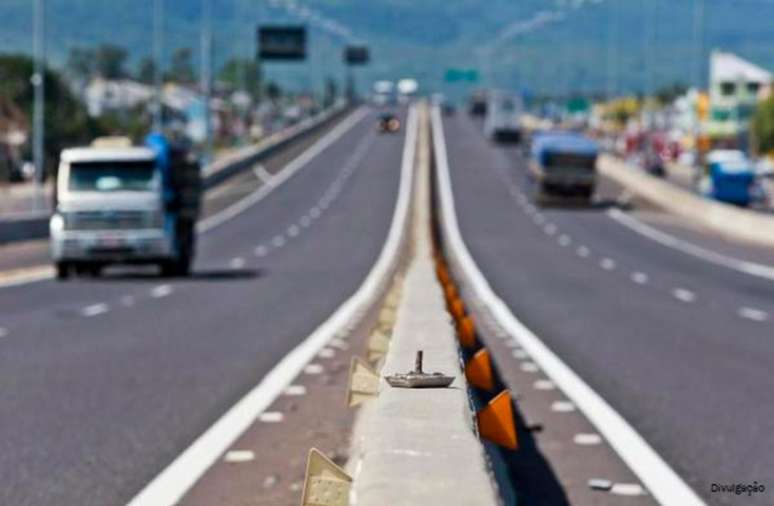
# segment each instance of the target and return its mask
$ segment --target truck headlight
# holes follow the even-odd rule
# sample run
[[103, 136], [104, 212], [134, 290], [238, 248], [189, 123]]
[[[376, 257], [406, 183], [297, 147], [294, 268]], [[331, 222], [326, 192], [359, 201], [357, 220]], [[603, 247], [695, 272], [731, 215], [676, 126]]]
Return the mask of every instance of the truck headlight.
[[63, 231], [65, 228], [65, 220], [62, 214], [56, 212], [50, 219], [50, 231], [53, 233], [57, 233]]

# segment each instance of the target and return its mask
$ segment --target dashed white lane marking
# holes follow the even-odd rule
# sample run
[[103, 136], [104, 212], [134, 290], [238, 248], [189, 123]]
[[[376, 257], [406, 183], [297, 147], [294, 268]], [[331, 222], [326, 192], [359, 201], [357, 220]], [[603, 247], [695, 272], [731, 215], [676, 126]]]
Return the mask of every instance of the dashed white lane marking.
[[321, 214], [321, 210], [316, 206], [315, 206], [310, 209], [309, 213], [310, 217], [314, 219], [319, 218]]
[[741, 307], [738, 311], [738, 315], [743, 318], [758, 322], [763, 322], [767, 320], [769, 316], [767, 312], [762, 310], [748, 307]]
[[575, 411], [576, 407], [572, 402], [568, 401], [554, 401], [551, 406], [551, 410], [555, 412], [559, 412], [563, 413]]
[[526, 359], [529, 357], [527, 353], [522, 349], [514, 349], [512, 352], [512, 356], [517, 359], [522, 360]]
[[223, 460], [227, 463], [241, 463], [253, 461], [255, 458], [255, 452], [248, 450], [231, 450], [226, 453]]
[[108, 305], [104, 303], [99, 303], [84, 307], [81, 311], [81, 315], [85, 317], [91, 317], [96, 316], [100, 314], [106, 313], [109, 309]]
[[306, 366], [305, 366], [303, 370], [305, 374], [311, 375], [315, 375], [320, 374], [324, 371], [324, 367], [322, 365], [314, 363], [311, 363]]
[[121, 305], [125, 306], [126, 307], [132, 307], [135, 303], [135, 299], [134, 297], [130, 295], [125, 295], [127, 296], [122, 296], [120, 300]]
[[631, 280], [635, 283], [642, 285], [647, 283], [649, 278], [648, 278], [647, 274], [640, 272], [635, 272], [631, 274]]
[[245, 259], [241, 257], [234, 257], [230, 262], [230, 267], [233, 269], [243, 269], [246, 263]]
[[277, 248], [281, 248], [285, 245], [285, 241], [284, 237], [278, 235], [274, 237], [272, 241], [272, 245]]
[[689, 303], [696, 301], [696, 294], [689, 290], [682, 288], [675, 288], [672, 292], [674, 297], [682, 302]]
[[288, 396], [302, 396], [306, 394], [307, 390], [304, 385], [290, 385], [285, 389], [284, 394]]
[[534, 373], [539, 371], [539, 367], [533, 362], [523, 362], [520, 367], [521, 370], [525, 372]]
[[254, 252], [255, 256], [260, 257], [266, 256], [268, 252], [268, 248], [265, 247], [267, 246], [260, 245], [255, 248]]
[[265, 423], [278, 423], [284, 421], [284, 416], [282, 412], [273, 411], [268, 411], [260, 414], [258, 418], [259, 421]]
[[2, 327], [0, 327], [0, 338], [3, 338], [7, 336], [8, 335], [8, 331], [6, 328]]
[[550, 380], [544, 379], [534, 381], [533, 386], [536, 390], [554, 390], [556, 387], [554, 383]]
[[545, 224], [544, 231], [545, 233], [550, 236], [555, 234], [557, 232], [557, 228], [556, 225], [550, 223], [546, 225]]
[[579, 246], [576, 251], [577, 255], [582, 258], [586, 258], [590, 255], [590, 251], [588, 247], [584, 246]]
[[306, 215], [300, 218], [299, 223], [301, 227], [306, 228], [310, 226], [312, 221], [310, 217]]
[[557, 241], [560, 246], [564, 247], [568, 247], [572, 242], [571, 238], [567, 235], [563, 234], [559, 236], [558, 241]]
[[607, 491], [611, 489], [613, 485], [612, 481], [604, 479], [598, 479], [588, 479], [588, 485], [592, 490]]
[[609, 258], [603, 258], [600, 262], [600, 267], [606, 270], [610, 271], [615, 269], [616, 265], [615, 261]]
[[625, 496], [636, 496], [647, 495], [644, 489], [641, 485], [633, 483], [616, 483], [612, 485], [609, 491], [611, 494]]
[[537, 225], [542, 225], [546, 220], [544, 216], [540, 214], [535, 214], [535, 216], [533, 218], [533, 222]]
[[318, 356], [318, 357], [327, 359], [332, 358], [335, 356], [335, 350], [331, 348], [324, 348], [319, 351]]
[[299, 235], [300, 231], [298, 226], [296, 225], [292, 225], [288, 227], [287, 231], [287, 235], [290, 237], [295, 237]]
[[258, 164], [252, 169], [257, 178], [263, 183], [271, 186], [275, 185], [273, 180], [275, 178], [268, 172], [262, 164]]
[[602, 440], [601, 436], [595, 433], [577, 433], [573, 438], [573, 442], [578, 445], [583, 446], [592, 446], [601, 444]]
[[173, 290], [172, 286], [167, 284], [163, 285], [160, 285], [153, 288], [150, 292], [151, 297], [156, 298], [162, 298], [170, 295]]

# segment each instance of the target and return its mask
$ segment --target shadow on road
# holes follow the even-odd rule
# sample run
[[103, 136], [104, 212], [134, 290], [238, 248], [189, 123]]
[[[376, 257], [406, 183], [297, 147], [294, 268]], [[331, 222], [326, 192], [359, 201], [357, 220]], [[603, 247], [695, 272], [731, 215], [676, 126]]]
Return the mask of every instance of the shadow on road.
[[108, 272], [96, 280], [108, 282], [117, 280], [126, 281], [160, 282], [166, 280], [173, 280], [177, 282], [183, 282], [210, 281], [214, 282], [223, 281], [235, 281], [257, 279], [266, 275], [265, 269], [253, 269], [246, 268], [242, 269], [201, 269], [195, 270], [188, 276], [182, 277], [167, 277], [161, 276], [154, 271], [121, 271], [112, 273]]

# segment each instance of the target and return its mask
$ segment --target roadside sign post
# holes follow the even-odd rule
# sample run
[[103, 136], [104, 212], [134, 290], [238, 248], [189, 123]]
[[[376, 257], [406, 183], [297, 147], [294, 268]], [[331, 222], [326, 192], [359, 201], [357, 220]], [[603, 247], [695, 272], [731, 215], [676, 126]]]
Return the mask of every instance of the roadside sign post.
[[353, 45], [344, 48], [343, 58], [344, 62], [347, 67], [347, 95], [350, 100], [355, 99], [355, 81], [353, 69], [354, 66], [362, 66], [368, 64], [370, 60], [370, 54], [367, 46]]

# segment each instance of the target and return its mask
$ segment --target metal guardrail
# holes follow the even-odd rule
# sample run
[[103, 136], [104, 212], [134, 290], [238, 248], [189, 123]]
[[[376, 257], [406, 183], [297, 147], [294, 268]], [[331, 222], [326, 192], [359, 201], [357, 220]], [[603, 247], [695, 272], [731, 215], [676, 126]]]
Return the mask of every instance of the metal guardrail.
[[[313, 117], [305, 119], [295, 125], [271, 135], [256, 145], [250, 146], [217, 160], [203, 169], [203, 186], [205, 190], [213, 188], [219, 185], [236, 174], [251, 167], [256, 163], [272, 155], [298, 140], [313, 133], [348, 110], [350, 105], [342, 102], [324, 111]], [[26, 213], [4, 218], [0, 216], [0, 244], [21, 241], [47, 238], [49, 234], [49, 212], [43, 213]]]

